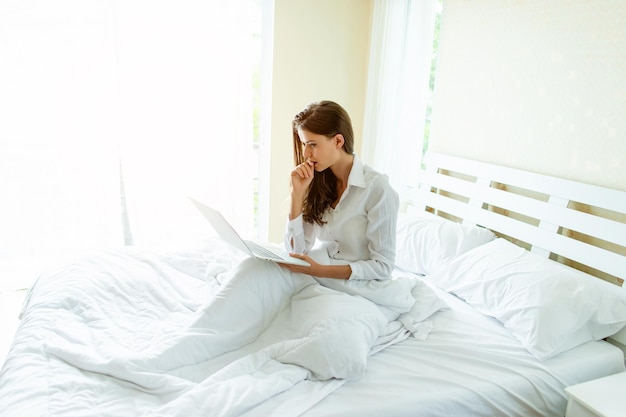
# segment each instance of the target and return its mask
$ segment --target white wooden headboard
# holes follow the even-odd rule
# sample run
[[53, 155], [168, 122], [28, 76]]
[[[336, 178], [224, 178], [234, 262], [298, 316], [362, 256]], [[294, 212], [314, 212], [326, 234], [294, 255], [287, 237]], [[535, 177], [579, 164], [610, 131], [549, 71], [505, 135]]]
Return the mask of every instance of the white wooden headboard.
[[[485, 227], [535, 253], [555, 260], [621, 286], [626, 276], [626, 192], [596, 186], [482, 162], [436, 153], [428, 153], [424, 158], [425, 169], [421, 170], [418, 190], [407, 191], [402, 197], [412, 209], [428, 210], [452, 219]], [[626, 330], [615, 337], [618, 342], [626, 345]]]

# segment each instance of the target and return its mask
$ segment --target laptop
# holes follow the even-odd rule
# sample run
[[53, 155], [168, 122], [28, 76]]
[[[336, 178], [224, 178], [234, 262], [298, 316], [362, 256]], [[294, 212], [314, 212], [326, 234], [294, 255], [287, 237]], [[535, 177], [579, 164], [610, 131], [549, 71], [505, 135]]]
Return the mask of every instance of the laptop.
[[261, 259], [280, 263], [309, 266], [309, 263], [300, 259], [292, 257], [285, 251], [277, 248], [250, 241], [244, 240], [218, 211], [191, 197], [190, 199], [212, 226], [221, 238], [236, 248], [251, 256]]

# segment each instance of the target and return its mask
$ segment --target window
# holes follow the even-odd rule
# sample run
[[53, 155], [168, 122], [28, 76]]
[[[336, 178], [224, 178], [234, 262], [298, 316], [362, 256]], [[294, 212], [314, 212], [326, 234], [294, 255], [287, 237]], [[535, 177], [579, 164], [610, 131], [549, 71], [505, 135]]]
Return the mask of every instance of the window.
[[245, 234], [253, 234], [254, 178], [257, 157], [254, 150], [256, 73], [260, 54], [259, 38], [261, 9], [260, 0], [200, 1], [181, 2], [142, 0], [63, 0], [52, 2], [4, 2], [0, 4], [0, 177], [0, 262], [23, 263], [84, 250], [132, 243], [149, 247], [179, 247], [207, 235], [211, 230], [187, 199], [191, 194], [216, 207]]
[[424, 135], [422, 147], [422, 157], [427, 151], [430, 134], [430, 126], [432, 110], [432, 97], [433, 99], [435, 85], [437, 60], [439, 47], [439, 34], [441, 22], [442, 0], [437, 0], [434, 27], [432, 47], [432, 54], [429, 77], [428, 88], [428, 98], [425, 123]]
[[[367, 98], [363, 144], [363, 160], [376, 169], [387, 174], [393, 187], [401, 193], [405, 187], [413, 186], [417, 180], [417, 174], [423, 151], [428, 143], [428, 126], [429, 104], [434, 83], [433, 38], [438, 33], [436, 23], [441, 10], [441, 2], [437, 0], [412, 1], [408, 0], [375, 0], [374, 4]], [[406, 167], [416, 167], [412, 173]]]

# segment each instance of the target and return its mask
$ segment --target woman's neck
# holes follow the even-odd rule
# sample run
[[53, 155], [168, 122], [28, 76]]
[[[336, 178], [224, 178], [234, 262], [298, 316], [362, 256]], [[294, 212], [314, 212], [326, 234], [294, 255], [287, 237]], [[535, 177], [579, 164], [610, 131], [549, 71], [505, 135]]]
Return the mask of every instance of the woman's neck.
[[336, 163], [331, 166], [331, 169], [337, 180], [339, 188], [344, 190], [347, 185], [349, 176], [353, 165], [354, 159], [354, 155], [350, 154], [344, 152], [341, 157]]

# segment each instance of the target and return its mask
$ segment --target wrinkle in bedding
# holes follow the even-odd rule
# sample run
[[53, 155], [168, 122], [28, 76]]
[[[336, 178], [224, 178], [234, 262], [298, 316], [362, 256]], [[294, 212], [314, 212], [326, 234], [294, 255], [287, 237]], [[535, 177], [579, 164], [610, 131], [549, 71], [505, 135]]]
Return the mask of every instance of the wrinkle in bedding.
[[455, 297], [435, 288], [436, 294], [443, 299], [450, 308], [439, 312], [432, 318], [433, 329], [426, 340], [408, 339], [377, 354], [370, 359], [367, 374], [357, 382], [347, 381], [340, 390], [329, 394], [325, 401], [317, 403], [305, 415], [311, 417], [334, 415], [366, 417], [370, 416], [403, 417], [475, 416], [560, 417], [564, 415], [567, 400], [563, 390], [567, 386], [624, 370], [623, 355], [620, 350], [602, 341], [589, 343], [542, 362], [537, 361], [497, 320], [480, 314]]
[[[340, 385], [337, 381], [357, 379], [364, 375], [373, 347], [384, 348], [408, 337], [408, 331], [393, 321], [370, 299], [324, 287], [310, 277], [301, 276], [288, 279], [276, 275], [277, 265], [256, 260], [243, 260], [214, 242], [208, 251], [166, 256], [134, 249], [112, 251], [84, 259], [41, 278], [29, 295], [16, 339], [0, 376], [0, 409], [11, 410], [11, 415], [123, 415], [132, 410], [134, 415], [201, 415], [210, 410], [212, 415], [234, 416], [247, 415], [277, 396], [289, 402], [290, 393], [315, 383], [320, 398], [309, 397], [311, 405]], [[229, 280], [234, 267], [253, 270], [246, 281]], [[32, 375], [33, 385], [26, 386], [22, 381]], [[296, 406], [291, 416], [305, 411]]]

